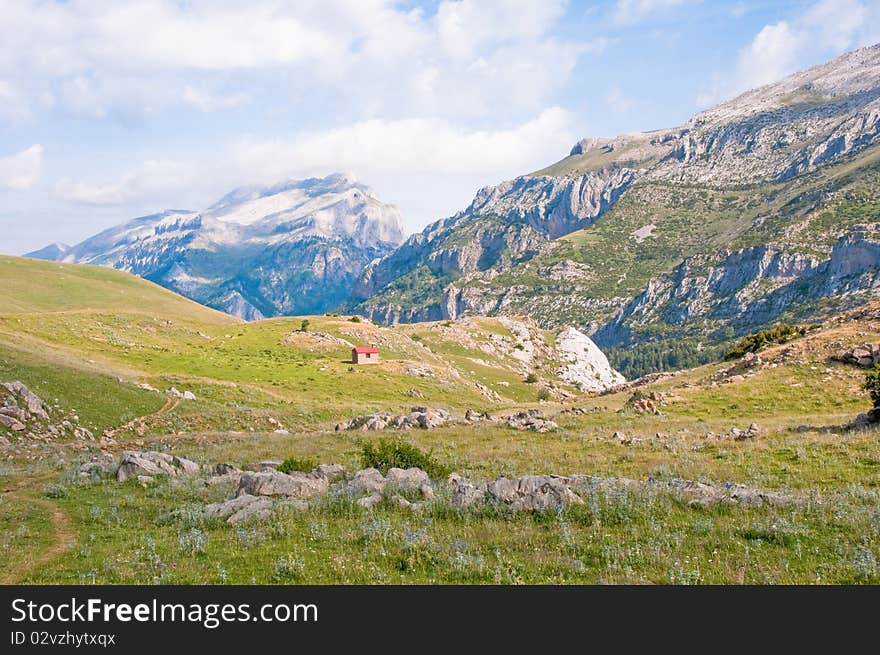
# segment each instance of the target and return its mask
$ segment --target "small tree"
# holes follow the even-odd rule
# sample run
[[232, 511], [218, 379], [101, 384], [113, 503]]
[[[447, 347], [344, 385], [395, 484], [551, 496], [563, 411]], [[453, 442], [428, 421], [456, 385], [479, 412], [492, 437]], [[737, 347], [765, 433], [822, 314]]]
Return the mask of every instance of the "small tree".
[[875, 408], [880, 408], [880, 364], [876, 364], [874, 368], [867, 373], [864, 388], [870, 395]]
[[539, 379], [536, 373], [532, 372], [527, 375], [525, 379], [525, 382], [530, 384], [537, 383]]
[[309, 328], [310, 324], [310, 320], [308, 319], [303, 319], [301, 322], [300, 332], [307, 332]]

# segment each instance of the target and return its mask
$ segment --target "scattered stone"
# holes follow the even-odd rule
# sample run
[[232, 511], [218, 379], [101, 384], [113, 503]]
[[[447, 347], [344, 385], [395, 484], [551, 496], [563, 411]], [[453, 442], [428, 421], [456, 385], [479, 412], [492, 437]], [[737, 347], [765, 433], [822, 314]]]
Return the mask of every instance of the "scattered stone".
[[478, 412], [472, 409], [468, 409], [465, 414], [465, 420], [469, 422], [477, 422], [487, 420], [491, 420], [491, 416], [487, 413]]
[[44, 421], [50, 419], [46, 410], [48, 407], [39, 396], [34, 393], [25, 385], [19, 381], [8, 382], [0, 383], [7, 391], [16, 396], [24, 403], [29, 413], [36, 418]]
[[14, 418], [0, 413], [0, 425], [3, 425], [11, 430], [16, 432], [25, 430], [26, 426]]
[[173, 456], [172, 461], [172, 465], [182, 470], [186, 474], [198, 474], [200, 471], [200, 467], [197, 463], [185, 458], [177, 456]]
[[164, 475], [176, 475], [177, 470], [172, 464], [172, 457], [164, 453], [149, 451], [143, 452], [123, 451], [117, 471], [117, 479], [120, 483], [143, 475], [147, 476]]
[[831, 356], [832, 360], [868, 368], [872, 367], [876, 364], [880, 363], [880, 343], [867, 343], [865, 344], [843, 349]]
[[438, 427], [449, 421], [451, 417], [449, 413], [441, 409], [431, 409], [424, 407], [414, 407], [409, 414], [401, 415], [393, 415], [387, 412], [379, 411], [372, 414], [358, 417], [346, 422], [341, 422], [336, 425], [336, 431], [349, 430], [380, 431], [388, 429], [405, 430], [416, 428], [431, 429]]
[[665, 395], [659, 392], [654, 392], [646, 393], [637, 391], [628, 398], [622, 410], [642, 414], [651, 414], [659, 416], [662, 414], [659, 408], [665, 399]]
[[510, 427], [521, 430], [528, 430], [543, 433], [558, 429], [559, 426], [554, 421], [544, 418], [540, 411], [533, 410], [521, 411], [507, 418], [507, 422]]
[[246, 472], [241, 475], [238, 491], [239, 494], [246, 493], [253, 495], [272, 496], [286, 496], [303, 499], [307, 499], [324, 494], [328, 491], [329, 485], [326, 479], [316, 477], [310, 474], [295, 471], [288, 474], [272, 470], [259, 472]]
[[172, 396], [180, 399], [191, 400], [196, 400], [196, 396], [190, 391], [180, 391], [174, 387], [167, 390], [167, 393]]
[[141, 389], [152, 392], [158, 392], [160, 391], [148, 383], [141, 383], [136, 386]]
[[483, 502], [486, 494], [486, 483], [476, 484], [454, 473], [447, 478], [452, 490], [451, 504], [455, 507], [465, 509]]
[[319, 464], [311, 473], [315, 476], [326, 480], [330, 484], [345, 479], [346, 475], [344, 467], [338, 464]]
[[356, 503], [360, 506], [366, 508], [371, 508], [378, 504], [383, 500], [384, 496], [380, 493], [374, 493], [368, 496], [365, 496], [357, 500]]
[[412, 467], [407, 469], [395, 468], [390, 468], [385, 476], [386, 490], [413, 491], [421, 491], [423, 486], [431, 487], [431, 482], [430, 478], [426, 472], [419, 468]]
[[383, 494], [387, 482], [381, 472], [374, 468], [368, 468], [356, 472], [352, 478], [348, 483], [348, 486], [352, 491], [371, 494]]
[[283, 463], [279, 460], [267, 460], [256, 463], [257, 471], [263, 472], [268, 471], [275, 470]]

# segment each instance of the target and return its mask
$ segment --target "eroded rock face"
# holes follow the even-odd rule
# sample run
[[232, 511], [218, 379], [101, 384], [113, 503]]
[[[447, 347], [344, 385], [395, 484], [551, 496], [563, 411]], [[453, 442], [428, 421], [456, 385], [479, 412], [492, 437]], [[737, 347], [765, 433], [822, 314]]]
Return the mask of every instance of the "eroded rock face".
[[247, 472], [242, 474], [239, 484], [238, 493], [259, 496], [284, 496], [301, 499], [309, 499], [327, 493], [329, 485], [326, 479], [299, 472], [292, 472], [288, 474], [273, 470], [258, 472]]
[[626, 379], [610, 365], [606, 356], [587, 335], [572, 327], [568, 327], [559, 333], [556, 340], [556, 351], [560, 359], [566, 363], [559, 369], [559, 376], [561, 380], [575, 385], [582, 391], [603, 391], [609, 388], [625, 383]]

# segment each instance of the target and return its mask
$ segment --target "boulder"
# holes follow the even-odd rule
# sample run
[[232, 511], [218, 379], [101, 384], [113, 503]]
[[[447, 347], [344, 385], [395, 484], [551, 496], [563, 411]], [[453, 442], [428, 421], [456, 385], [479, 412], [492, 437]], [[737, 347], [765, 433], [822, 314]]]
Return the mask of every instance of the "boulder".
[[384, 492], [386, 481], [381, 472], [374, 468], [368, 468], [356, 472], [348, 484], [348, 488], [356, 492], [371, 494], [380, 494]]
[[168, 454], [151, 451], [140, 452], [132, 451], [123, 451], [117, 471], [117, 481], [122, 482], [139, 476], [176, 475], [179, 469], [172, 464], [172, 457]]
[[468, 409], [465, 414], [465, 420], [471, 422], [477, 422], [490, 419], [490, 415], [487, 413], [483, 413], [476, 411], [472, 409]]
[[431, 487], [431, 480], [427, 473], [421, 469], [416, 467], [412, 467], [407, 469], [395, 468], [390, 468], [385, 478], [386, 484], [386, 489], [391, 489], [403, 491], [420, 491], [423, 486]]
[[327, 480], [306, 473], [294, 472], [287, 474], [272, 470], [252, 473], [248, 472], [242, 474], [239, 484], [238, 494], [245, 494], [268, 496], [285, 496], [306, 499], [325, 494], [329, 488]]
[[256, 501], [248, 504], [231, 515], [227, 518], [226, 522], [231, 525], [248, 522], [253, 522], [272, 518], [274, 514], [272, 502], [269, 498], [263, 497]]
[[527, 412], [519, 412], [508, 418], [508, 425], [513, 428], [521, 430], [528, 430], [543, 433], [558, 429], [559, 426], [555, 422], [545, 418], [540, 414], [531, 410]]
[[502, 477], [487, 484], [487, 494], [498, 501], [510, 505], [513, 511], [543, 511], [552, 510], [572, 504], [583, 504], [583, 500], [568, 487], [566, 478], [553, 475], [545, 475], [539, 476], [529, 475], [514, 479]]
[[198, 474], [200, 471], [200, 466], [196, 463], [186, 458], [175, 456], [172, 459], [172, 465], [178, 468], [185, 474]]
[[241, 474], [241, 470], [237, 467], [231, 464], [225, 463], [219, 463], [214, 465], [212, 469], [212, 476], [221, 476], [233, 474]]
[[370, 495], [362, 497], [356, 501], [359, 506], [366, 508], [371, 508], [377, 505], [383, 500], [384, 496], [380, 493], [374, 493]]
[[477, 485], [454, 473], [449, 476], [448, 481], [452, 489], [452, 494], [451, 503], [454, 507], [465, 509], [483, 502], [486, 494], [485, 483], [481, 485]]
[[446, 416], [439, 411], [427, 410], [422, 413], [418, 414], [418, 418], [417, 418], [419, 426], [424, 429], [432, 429], [443, 425], [446, 421]]
[[314, 476], [325, 479], [330, 484], [345, 479], [346, 475], [344, 467], [338, 464], [320, 464], [311, 472]]
[[16, 432], [25, 430], [26, 426], [18, 420], [10, 416], [0, 414], [0, 424]]
[[34, 393], [25, 385], [19, 381], [1, 383], [6, 390], [15, 395], [25, 404], [27, 410], [31, 416], [41, 420], [48, 420], [49, 416], [46, 410], [47, 407], [40, 397]]
[[272, 501], [267, 498], [244, 493], [230, 499], [221, 502], [210, 504], [205, 507], [205, 515], [209, 518], [226, 518], [244, 508], [250, 504], [260, 500], [268, 502], [270, 506]]

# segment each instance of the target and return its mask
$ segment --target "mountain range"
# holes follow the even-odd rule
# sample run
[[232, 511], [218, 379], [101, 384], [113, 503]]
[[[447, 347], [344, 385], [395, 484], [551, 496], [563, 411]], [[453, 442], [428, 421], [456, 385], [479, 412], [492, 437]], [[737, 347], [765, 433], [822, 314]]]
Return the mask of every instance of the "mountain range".
[[271, 316], [325, 313], [343, 302], [364, 267], [373, 260], [391, 252], [404, 238], [398, 209], [378, 200], [370, 189], [347, 175], [338, 174], [319, 179], [313, 178], [268, 186], [242, 187], [231, 192], [203, 211], [169, 210], [135, 219], [104, 231], [75, 246], [55, 244], [27, 255], [35, 258], [109, 266], [139, 275], [203, 304], [248, 320]]
[[871, 46], [749, 92], [697, 114], [683, 126], [651, 132], [580, 140], [559, 163], [479, 191], [467, 209], [434, 223], [404, 241], [397, 210], [380, 202], [367, 188], [342, 175], [232, 192], [204, 212], [165, 211], [106, 231], [72, 248], [56, 243], [30, 256], [107, 265], [133, 272], [212, 307], [246, 318], [345, 309], [384, 323], [453, 319], [468, 315], [528, 315], [548, 329], [572, 325], [591, 335], [627, 376], [709, 360], [744, 333], [780, 321], [813, 321], [876, 297], [880, 279], [880, 46]]

